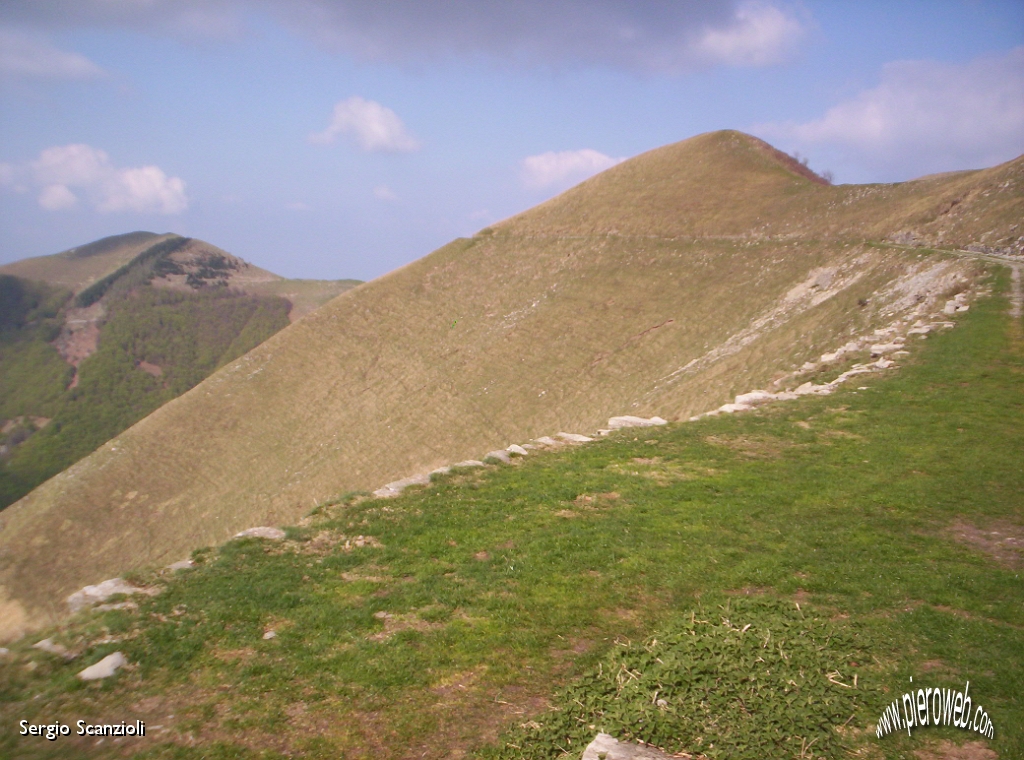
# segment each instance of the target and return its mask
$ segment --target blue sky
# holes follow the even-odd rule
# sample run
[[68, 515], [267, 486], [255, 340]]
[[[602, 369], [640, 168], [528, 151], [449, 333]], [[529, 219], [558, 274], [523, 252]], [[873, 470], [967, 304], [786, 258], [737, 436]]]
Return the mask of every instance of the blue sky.
[[301, 0], [7, 0], [0, 4], [0, 263], [58, 251], [112, 234], [141, 229], [199, 237], [286, 277], [371, 279], [491, 223], [524, 210], [621, 159], [707, 131], [727, 127], [752, 132], [844, 182], [895, 182], [935, 172], [992, 165], [1024, 153], [1024, 1], [979, 0], [861, 2], [549, 0], [545, 2]]

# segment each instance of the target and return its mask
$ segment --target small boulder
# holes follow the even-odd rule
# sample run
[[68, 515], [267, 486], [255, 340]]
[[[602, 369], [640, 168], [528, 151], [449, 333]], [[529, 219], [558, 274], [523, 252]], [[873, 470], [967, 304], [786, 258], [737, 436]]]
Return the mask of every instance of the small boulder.
[[602, 732], [597, 734], [595, 738], [585, 749], [582, 756], [582, 760], [670, 760], [673, 756], [651, 747], [617, 740], [613, 737]]
[[892, 343], [880, 344], [875, 344], [870, 347], [870, 350], [872, 357], [877, 357], [902, 349], [902, 343], [890, 342]]
[[543, 446], [552, 447], [557, 447], [565, 445], [564, 443], [553, 438], [548, 436], [544, 436], [539, 438], [535, 439], [534, 438], [535, 442]]
[[234, 538], [261, 538], [271, 540], [281, 540], [285, 538], [285, 531], [276, 527], [260, 526], [244, 530], [234, 535]]
[[728, 403], [718, 408], [719, 412], [732, 414], [732, 413], [751, 410], [755, 407], [746, 404]]
[[193, 568], [195, 563], [190, 559], [185, 559], [171, 564], [167, 566], [168, 570], [174, 571], [187, 570]]
[[487, 462], [488, 459], [499, 461], [506, 464], [511, 463], [511, 458], [509, 454], [506, 450], [495, 450], [487, 453], [482, 461]]
[[40, 641], [33, 645], [32, 648], [40, 650], [56, 656], [67, 657], [68, 651], [64, 646], [55, 643], [49, 638]]
[[506, 448], [507, 452], [521, 456], [528, 456], [528, 450], [522, 446], [514, 444]]
[[948, 300], [945, 304], [943, 309], [943, 313], [950, 315], [954, 314], [957, 312], [959, 304], [954, 300]]
[[128, 664], [124, 655], [120, 652], [116, 652], [102, 659], [93, 665], [86, 668], [77, 674], [79, 679], [86, 681], [105, 679], [115, 674], [118, 669]]
[[461, 468], [480, 467], [484, 466], [484, 463], [478, 460], [465, 460], [460, 462], [456, 463], [451, 467], [456, 468]]
[[656, 416], [649, 419], [630, 415], [611, 417], [608, 421], [608, 427], [613, 430], [617, 429], [633, 427], [648, 427], [668, 424], [666, 420]]
[[775, 400], [777, 398], [776, 394], [762, 390], [756, 390], [739, 395], [735, 397], [734, 402], [737, 405], [755, 406]]
[[159, 589], [146, 589], [134, 586], [121, 578], [112, 578], [95, 585], [88, 585], [68, 596], [66, 600], [71, 612], [75, 613], [88, 606], [106, 601], [110, 597], [119, 594], [124, 594], [128, 595], [142, 593], [153, 595], [159, 593]]
[[594, 440], [594, 439], [585, 435], [563, 432], [556, 433], [557, 437], [572, 443], [581, 443], [590, 442]]
[[262, 639], [265, 640], [271, 640], [277, 637], [277, 633], [272, 630], [268, 630], [263, 634]]

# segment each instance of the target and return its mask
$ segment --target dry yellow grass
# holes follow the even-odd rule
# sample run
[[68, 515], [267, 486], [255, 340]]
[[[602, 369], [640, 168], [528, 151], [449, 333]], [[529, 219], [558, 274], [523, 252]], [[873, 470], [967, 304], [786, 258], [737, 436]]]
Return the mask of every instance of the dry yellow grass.
[[899, 185], [827, 187], [803, 176], [764, 143], [740, 133], [719, 131], [660, 149], [628, 161], [535, 208], [340, 296], [145, 419], [0, 515], [0, 618], [17, 622], [7, 633], [63, 614], [63, 597], [76, 589], [140, 566], [173, 561], [252, 525], [289, 523], [339, 492], [375, 488], [388, 481], [560, 430], [593, 432], [612, 415], [628, 413], [679, 419], [712, 408], [893, 317], [886, 311], [913, 300], [928, 284], [911, 276], [932, 267], [946, 284], [972, 277], [973, 265], [940, 253], [871, 244], [903, 231], [948, 247], [1004, 241], [1024, 213], [1024, 162]]

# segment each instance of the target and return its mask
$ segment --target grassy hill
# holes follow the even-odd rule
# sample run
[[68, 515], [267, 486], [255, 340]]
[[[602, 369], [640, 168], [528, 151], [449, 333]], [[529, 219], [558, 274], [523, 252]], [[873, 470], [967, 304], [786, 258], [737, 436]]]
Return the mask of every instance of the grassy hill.
[[[0, 753], [15, 760], [133, 758], [140, 760], [252, 760], [440, 757], [494, 759], [575, 757], [598, 730], [709, 758], [1012, 758], [1024, 756], [1024, 591], [1020, 583], [1024, 480], [1024, 321], [1008, 315], [1006, 270], [994, 269], [993, 297], [976, 301], [954, 328], [919, 342], [901, 368], [851, 384], [831, 396], [774, 403], [751, 413], [616, 433], [582, 446], [532, 453], [509, 464], [456, 471], [392, 500], [350, 494], [328, 500], [278, 542], [249, 538], [197, 551], [190, 571], [146, 570], [131, 578], [162, 593], [89, 614], [15, 644], [0, 662], [0, 724], [146, 721], [145, 740], [41, 739], [0, 732]], [[996, 725], [993, 741], [961, 729], [931, 726], [878, 738], [875, 727], [886, 706], [907, 690], [913, 686], [965, 688]], [[109, 682], [83, 684], [74, 674], [116, 650], [131, 663]], [[73, 661], [30, 647], [43, 634], [66, 648]]]
[[[0, 514], [4, 616], [9, 632], [61, 616], [60, 599], [81, 586], [136, 568], [173, 561], [252, 525], [290, 523], [338, 492], [375, 489], [383, 483], [560, 430], [592, 433], [612, 415], [630, 413], [682, 420], [757, 387], [789, 387], [803, 381], [791, 374], [805, 362], [880, 328], [903, 329], [976, 281], [981, 265], [938, 248], [1017, 246], [1014, 226], [1024, 213], [1024, 160], [993, 168], [897, 185], [827, 187], [759, 140], [731, 131], [700, 136], [627, 161], [544, 204], [353, 290], [277, 334]], [[864, 342], [847, 360], [868, 355]]]
[[288, 281], [203, 242], [178, 236], [133, 233], [102, 240], [61, 254], [22, 261], [4, 268], [36, 279], [0, 273], [0, 465], [0, 509], [8, 505], [168, 401], [180, 395], [221, 366], [238, 357], [325, 300], [355, 285], [355, 281]]

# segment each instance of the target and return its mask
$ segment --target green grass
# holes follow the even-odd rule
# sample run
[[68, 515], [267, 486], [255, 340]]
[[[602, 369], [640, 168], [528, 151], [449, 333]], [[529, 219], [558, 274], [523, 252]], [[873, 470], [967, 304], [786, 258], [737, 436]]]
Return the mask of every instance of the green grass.
[[[92, 613], [53, 633], [82, 657], [69, 665], [19, 643], [0, 667], [0, 720], [140, 717], [170, 730], [133, 745], [61, 745], [85, 757], [218, 758], [443, 756], [465, 751], [487, 757], [557, 757], [561, 747], [579, 752], [586, 735], [602, 727], [670, 747], [729, 757], [792, 756], [838, 757], [857, 749], [889, 758], [904, 757], [933, 741], [979, 739], [966, 731], [930, 728], [877, 740], [873, 727], [885, 706], [914, 684], [962, 688], [966, 681], [997, 727], [992, 747], [1003, 758], [1024, 756], [1024, 593], [1019, 572], [953, 535], [956, 524], [1024, 532], [1024, 345], [1020, 324], [1009, 324], [1006, 299], [994, 297], [975, 305], [955, 330], [931, 337], [906, 367], [830, 396], [777, 404], [751, 414], [616, 434], [586, 446], [526, 457], [511, 465], [458, 472], [388, 501], [354, 494], [323, 505], [283, 543], [246, 539], [197, 553], [198, 568], [178, 575], [140, 574], [137, 580], [162, 583], [166, 590], [132, 610]], [[783, 631], [792, 660], [768, 660], [800, 675], [754, 682], [757, 647], [768, 628]], [[107, 684], [81, 685], [72, 674], [116, 649], [135, 665]], [[50, 743], [22, 741], [7, 733], [0, 752], [25, 760], [54, 756]], [[608, 669], [626, 665], [642, 688], [607, 679]], [[670, 651], [674, 659], [655, 668], [649, 655]], [[663, 711], [650, 688], [668, 688]], [[356, 547], [357, 536], [372, 536], [377, 542]], [[688, 717], [703, 704], [703, 723]]]

